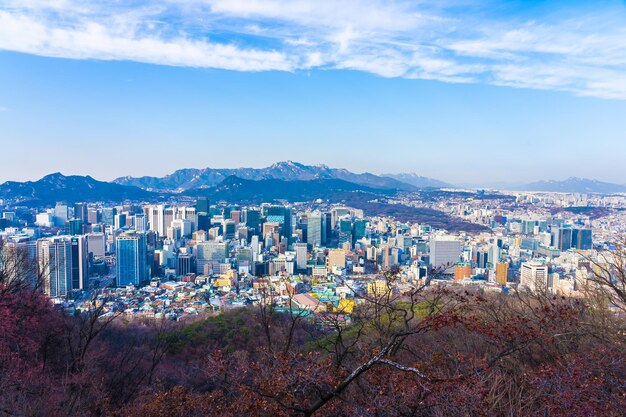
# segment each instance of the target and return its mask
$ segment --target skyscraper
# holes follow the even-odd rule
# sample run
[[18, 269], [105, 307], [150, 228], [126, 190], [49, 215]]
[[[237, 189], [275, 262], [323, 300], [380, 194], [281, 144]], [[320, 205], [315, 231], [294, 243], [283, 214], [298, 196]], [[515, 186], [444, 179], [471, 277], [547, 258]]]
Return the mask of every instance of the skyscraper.
[[325, 233], [323, 233], [322, 239], [324, 243], [325, 244], [332, 239], [333, 228], [334, 228], [332, 224], [332, 216], [330, 212], [325, 212], [327, 213], [322, 213], [323, 219], [323, 223], [322, 223], [325, 229]]
[[339, 240], [338, 242], [340, 246], [346, 242], [350, 242], [352, 245], [352, 222], [348, 219], [341, 219], [339, 222], [339, 237], [338, 235]]
[[500, 258], [500, 249], [497, 244], [498, 243], [493, 243], [489, 246], [488, 253], [488, 265], [491, 269], [492, 268], [499, 262]]
[[587, 228], [583, 228], [579, 229], [572, 229], [572, 247], [582, 250], [589, 250], [593, 248], [592, 233], [591, 229]]
[[65, 233], [72, 236], [85, 234], [84, 233], [84, 224], [82, 220], [80, 219], [71, 219], [73, 220], [68, 220], [65, 225]]
[[199, 197], [196, 201], [195, 210], [196, 208], [196, 213], [209, 213], [210, 202], [208, 198], [206, 197]]
[[39, 242], [35, 241], [17, 242], [7, 241], [0, 244], [0, 269], [4, 275], [5, 280], [10, 281], [16, 280], [26, 282], [33, 285], [40, 284], [38, 281], [39, 276], [38, 272], [39, 268], [37, 263]]
[[115, 208], [103, 208], [101, 214], [101, 219], [102, 223], [109, 225], [114, 225], [114, 218], [117, 213], [117, 209]]
[[68, 206], [64, 203], [61, 202], [57, 202], [55, 206], [54, 213], [55, 221], [55, 225], [60, 226], [64, 226], [66, 221], [69, 219], [69, 210]]
[[362, 219], [358, 219], [354, 221], [353, 226], [353, 243], [365, 237], [366, 235], [366, 224], [367, 224], [366, 220]]
[[477, 268], [479, 268], [484, 269], [488, 267], [488, 263], [489, 257], [488, 251], [482, 250], [478, 250], [475, 254], [475, 260]]
[[292, 217], [293, 213], [291, 208], [282, 206], [264, 206], [266, 221], [272, 223], [278, 223], [280, 226], [280, 234], [289, 238], [292, 234]]
[[305, 270], [307, 267], [307, 246], [309, 246], [305, 243], [297, 243], [295, 244], [296, 256], [296, 266], [298, 270]]
[[149, 208], [148, 213], [149, 230], [156, 232], [161, 236], [165, 236], [166, 230], [164, 219], [164, 211], [165, 209], [163, 205], [157, 205]]
[[114, 216], [114, 229], [117, 230], [126, 227], [126, 224], [127, 218], [125, 213], [120, 213]]
[[176, 268], [176, 275], [180, 276], [185, 275], [191, 273], [195, 271], [193, 259], [192, 255], [185, 253], [179, 253], [177, 257]]
[[144, 213], [136, 213], [134, 217], [134, 229], [138, 232], [145, 232], [147, 228], [147, 224], [146, 217]]
[[223, 221], [222, 225], [223, 229], [223, 233], [224, 239], [232, 239], [235, 237], [236, 225], [234, 221], [230, 219], [227, 219]]
[[226, 243], [220, 242], [209, 241], [198, 243], [196, 247], [197, 267], [197, 274], [204, 274], [205, 268], [206, 265], [210, 265], [214, 271], [218, 269], [220, 263], [224, 262], [227, 256], [228, 247]]
[[116, 242], [116, 282], [117, 286], [138, 285], [148, 280], [147, 255], [147, 247], [145, 234], [136, 232], [128, 232], [117, 237]]
[[239, 224], [241, 221], [241, 211], [239, 210], [232, 210], [230, 214], [230, 219], [234, 221], [236, 223], [234, 224]]
[[88, 207], [86, 203], [76, 203], [74, 206], [74, 218], [80, 220], [85, 224], [89, 223], [88, 214]]
[[506, 285], [507, 281], [508, 271], [509, 264], [506, 262], [499, 262], [497, 263], [496, 264], [495, 270], [496, 278], [496, 283], [499, 285]]
[[37, 244], [39, 268], [43, 275], [44, 283], [44, 292], [51, 297], [65, 297], [69, 292], [72, 285], [72, 249], [70, 239], [56, 237], [54, 238], [40, 239]]
[[91, 224], [95, 224], [99, 222], [100, 213], [95, 209], [89, 209], [87, 214], [87, 218], [86, 223]]
[[88, 279], [88, 243], [85, 236], [74, 236], [70, 238], [71, 244], [71, 263], [72, 267], [71, 276], [71, 290], [83, 290], [89, 288]]
[[243, 213], [245, 223], [247, 227], [254, 229], [253, 233], [257, 234], [260, 233], [261, 228], [260, 224], [261, 214], [259, 210], [253, 209], [246, 209]]
[[210, 218], [208, 214], [207, 213], [203, 213], [199, 212], [201, 213], [197, 213], [197, 230], [199, 230], [207, 232], [210, 228], [211, 224], [210, 223]]
[[324, 226], [323, 224], [324, 218], [321, 213], [317, 212], [313, 213], [307, 213], [307, 243], [314, 247], [321, 246], [326, 243], [323, 240], [323, 232]]
[[572, 248], [572, 229], [570, 228], [560, 228], [559, 231], [559, 244], [558, 248], [562, 251], [566, 251], [571, 248]]
[[535, 262], [524, 262], [521, 266], [520, 286], [530, 289], [531, 291], [540, 290], [548, 290], [548, 269], [546, 265]]
[[430, 265], [435, 268], [446, 270], [454, 266], [459, 261], [461, 252], [461, 245], [460, 241], [452, 237], [446, 236], [432, 238], [429, 245], [430, 247]]
[[167, 231], [167, 228], [172, 226], [172, 222], [176, 219], [176, 215], [177, 211], [176, 207], [168, 207], [163, 210], [163, 234], [159, 233], [160, 236], [165, 236]]
[[92, 254], [93, 257], [105, 257], [105, 247], [106, 249], [105, 241], [105, 237], [104, 233], [92, 233], [87, 235], [86, 234], [87, 242], [88, 252]]

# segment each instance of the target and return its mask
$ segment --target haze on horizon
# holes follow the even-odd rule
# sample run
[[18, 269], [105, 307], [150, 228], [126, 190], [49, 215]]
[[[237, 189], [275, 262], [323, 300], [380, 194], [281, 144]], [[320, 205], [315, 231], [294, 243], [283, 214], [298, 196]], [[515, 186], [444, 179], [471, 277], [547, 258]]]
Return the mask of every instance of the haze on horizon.
[[122, 176], [162, 176], [181, 168], [211, 168], [263, 167], [285, 160], [379, 174], [411, 172], [456, 184], [520, 183], [577, 176], [624, 184], [626, 169], [622, 161], [626, 145], [626, 8], [621, 1], [586, 2], [490, 1], [415, 2], [364, 0], [345, 1], [241, 1], [197, 0], [120, 3], [114, 6], [71, 0], [49, 2], [0, 0], [0, 143], [3, 147], [0, 180], [35, 180], [53, 172], [84, 175], [107, 181]]

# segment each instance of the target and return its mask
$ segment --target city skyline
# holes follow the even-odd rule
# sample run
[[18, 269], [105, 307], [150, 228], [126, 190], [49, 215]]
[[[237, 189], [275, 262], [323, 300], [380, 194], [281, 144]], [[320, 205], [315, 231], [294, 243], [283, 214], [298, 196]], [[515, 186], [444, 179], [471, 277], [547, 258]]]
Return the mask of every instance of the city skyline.
[[621, 1], [595, 2], [592, 8], [583, 2], [448, 2], [444, 7], [430, 2], [250, 2], [196, 1], [143, 3], [109, 6], [83, 1], [79, 7], [71, 0], [51, 2], [0, 0], [0, 107], [1, 143], [12, 152], [0, 168], [0, 182], [34, 180], [54, 172], [91, 176], [105, 181], [120, 176], [162, 176], [182, 168], [264, 167], [278, 161], [290, 160], [379, 174], [410, 172], [456, 184], [517, 184], [541, 180], [559, 180], [574, 176], [622, 184], [625, 175], [620, 156], [626, 150], [624, 113], [626, 109], [624, 38], [626, 9]]
[[9, 416], [239, 416], [244, 417], [407, 416], [620, 416], [626, 407], [626, 163], [626, 0], [115, 0], [0, 0], [0, 414]]

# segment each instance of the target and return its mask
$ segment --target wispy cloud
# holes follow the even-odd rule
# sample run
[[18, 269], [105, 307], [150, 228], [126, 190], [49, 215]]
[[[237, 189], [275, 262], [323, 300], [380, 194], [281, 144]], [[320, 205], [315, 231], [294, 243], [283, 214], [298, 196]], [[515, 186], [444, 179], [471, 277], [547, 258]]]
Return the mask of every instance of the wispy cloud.
[[183, 34], [169, 38], [164, 38], [154, 35], [148, 35], [130, 28], [115, 29], [95, 21], [84, 21], [73, 27], [56, 27], [47, 22], [26, 16], [0, 11], [0, 49], [4, 49], [44, 56], [79, 59], [126, 60], [165, 65], [216, 68], [244, 71], [282, 70], [289, 71], [296, 67], [284, 52], [249, 48], [242, 48], [232, 44], [222, 44], [191, 38]]
[[0, 49], [45, 56], [78, 59], [126, 60], [162, 65], [214, 68], [243, 71], [330, 69], [348, 69], [368, 72], [385, 77], [433, 79], [445, 82], [482, 83], [514, 87], [566, 91], [579, 95], [626, 100], [626, 13], [623, 6], [599, 9], [593, 15], [571, 12], [564, 18], [555, 13], [523, 18], [514, 13], [488, 14], [488, 1], [470, 2], [458, 0], [442, 3], [432, 0], [413, 1], [353, 0], [175, 0], [116, 2], [111, 5], [105, 2], [66, 0], [0, 0]]

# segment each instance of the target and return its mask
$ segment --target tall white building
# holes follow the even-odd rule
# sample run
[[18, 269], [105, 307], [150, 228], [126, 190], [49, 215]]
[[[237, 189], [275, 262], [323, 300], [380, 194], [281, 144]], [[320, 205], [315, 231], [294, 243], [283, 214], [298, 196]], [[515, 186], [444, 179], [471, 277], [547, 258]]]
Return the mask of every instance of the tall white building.
[[176, 207], [168, 207], [170, 208], [165, 208], [163, 211], [163, 224], [162, 226], [164, 234], [160, 234], [160, 236], [164, 236], [167, 232], [167, 228], [172, 226], [172, 222], [176, 219], [176, 215], [177, 211]]
[[164, 212], [165, 208], [162, 204], [148, 208], [149, 216], [148, 220], [149, 224], [149, 230], [156, 232], [160, 236], [165, 236], [166, 230], [166, 226], [164, 220]]
[[197, 220], [196, 209], [193, 207], [180, 207], [177, 213], [176, 218], [180, 220], [187, 220], [191, 222], [191, 230], [190, 234], [197, 230]]
[[521, 266], [520, 286], [527, 288], [533, 291], [539, 290], [544, 291], [549, 289], [550, 285], [548, 278], [548, 268], [546, 265], [536, 262], [524, 262]]
[[35, 224], [38, 226], [45, 227], [49, 227], [53, 226], [54, 218], [53, 214], [49, 213], [40, 213], [36, 215], [36, 220]]
[[65, 223], [69, 218], [69, 208], [66, 204], [57, 202], [54, 210], [55, 224], [58, 226], [63, 226]]
[[309, 246], [305, 243], [297, 243], [295, 244], [296, 256], [296, 263], [297, 269], [301, 270], [305, 270], [307, 267], [307, 246]]
[[86, 235], [88, 252], [92, 253], [93, 257], [105, 257], [105, 250], [106, 246], [105, 241], [105, 237], [104, 233], [93, 233]]
[[454, 266], [460, 259], [462, 249], [461, 248], [461, 242], [457, 239], [451, 236], [438, 236], [431, 239], [429, 244], [430, 248], [430, 265], [434, 268], [448, 270]]
[[44, 285], [44, 292], [51, 297], [65, 297], [71, 289], [72, 283], [72, 247], [70, 239], [58, 238], [38, 239], [37, 246], [39, 269], [43, 275]]

